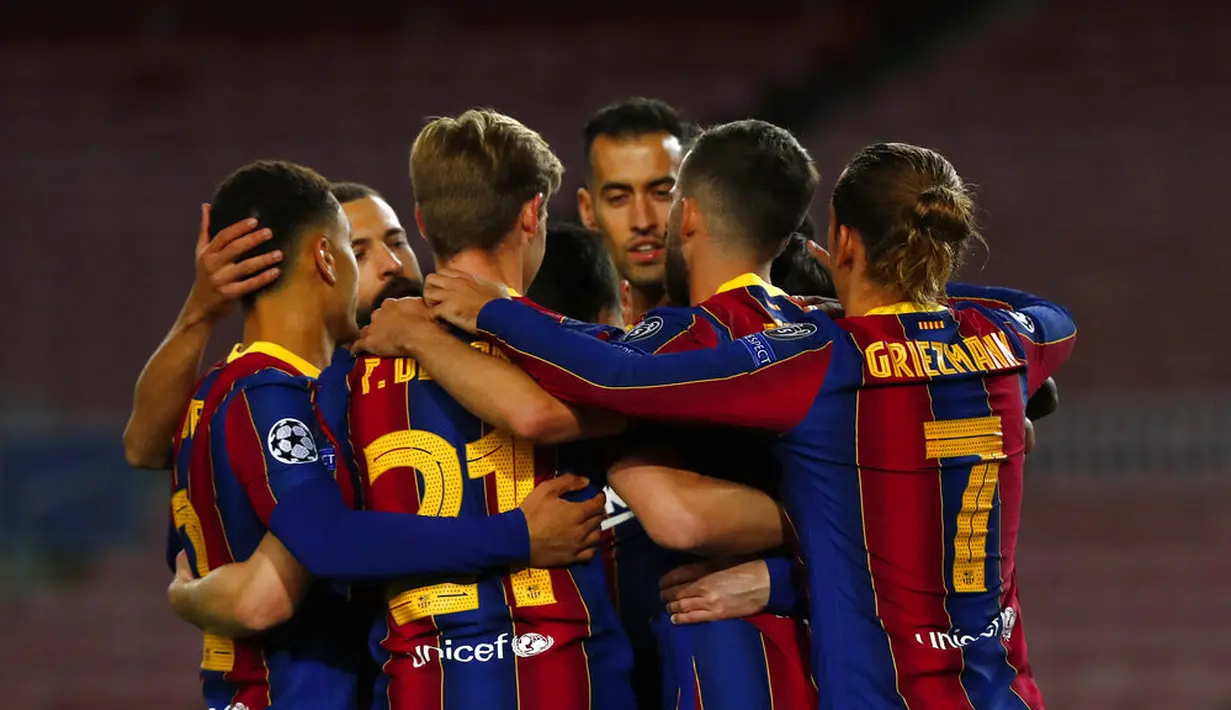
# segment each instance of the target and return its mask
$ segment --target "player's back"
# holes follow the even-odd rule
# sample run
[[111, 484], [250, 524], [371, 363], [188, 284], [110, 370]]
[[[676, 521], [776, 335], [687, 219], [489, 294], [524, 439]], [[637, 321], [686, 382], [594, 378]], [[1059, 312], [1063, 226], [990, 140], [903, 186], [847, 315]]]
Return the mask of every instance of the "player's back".
[[[629, 651], [607, 591], [600, 559], [563, 569], [496, 570], [477, 579], [403, 580], [388, 588], [386, 613], [373, 628], [371, 648], [384, 671], [376, 696], [393, 708], [441, 707], [446, 708], [624, 708], [633, 705], [628, 681]], [[484, 516], [516, 508], [536, 484], [584, 464], [557, 447], [538, 447], [489, 426], [452, 399], [415, 360], [360, 356], [351, 372], [351, 443], [367, 490], [365, 499], [370, 509], [436, 516]], [[489, 353], [488, 343], [474, 340], [471, 345]]]
[[[242, 450], [226, 443], [239, 438], [226, 430], [242, 416], [249, 391], [268, 385], [310, 389], [316, 370], [289, 352], [269, 343], [256, 343], [243, 352], [237, 348], [228, 360], [211, 369], [199, 383], [175, 442], [176, 454], [172, 501], [173, 524], [197, 576], [203, 576], [214, 568], [250, 557], [267, 530], [252, 501], [249, 487], [237, 477], [234, 464], [242, 457], [255, 457], [260, 467], [263, 452]], [[260, 635], [235, 640], [205, 633], [201, 669], [203, 691], [208, 707], [245, 707], [251, 710], [270, 708], [344, 710], [356, 707], [356, 671], [362, 650], [361, 619], [347, 599], [347, 588], [317, 581], [312, 586], [291, 621]], [[318, 456], [314, 442], [321, 441], [320, 455], [334, 438], [317, 422], [286, 421], [286, 437], [261, 443], [265, 447], [286, 446], [285, 456]], [[336, 474], [345, 499], [353, 503], [354, 488], [346, 468]], [[245, 440], [258, 436], [254, 429], [243, 432]]]
[[[679, 700], [664, 697], [668, 707], [709, 708], [812, 708], [816, 702], [816, 688], [809, 673], [809, 635], [803, 619], [762, 613], [741, 619], [673, 626], [660, 602], [654, 624], [667, 668], [665, 688], [669, 694], [673, 686]], [[660, 308], [649, 313], [622, 341], [644, 351], [663, 354], [715, 347], [741, 337], [781, 325], [788, 314], [801, 312], [782, 292], [749, 273], [723, 285], [713, 297], [691, 308]], [[668, 440], [669, 446], [683, 456], [682, 467], [707, 475], [735, 480], [775, 494], [779, 473], [770, 449], [770, 437], [760, 432], [730, 427], [667, 427], [655, 425]], [[653, 578], [675, 566], [693, 561], [688, 555], [662, 552], [653, 561], [669, 567], [648, 570]], [[632, 570], [633, 575], [646, 575], [647, 570]]]
[[1025, 660], [1025, 644], [1020, 629], [1013, 631], [1019, 614], [1013, 565], [1021, 498], [1024, 439], [1025, 368], [1015, 338], [981, 312], [903, 305], [833, 322], [821, 315], [767, 335], [781, 339], [810, 337], [820, 327], [831, 331], [831, 351], [824, 381], [808, 415], [785, 438], [778, 450], [786, 471], [785, 499], [809, 569], [816, 669], [824, 708], [998, 708], [1043, 707]]

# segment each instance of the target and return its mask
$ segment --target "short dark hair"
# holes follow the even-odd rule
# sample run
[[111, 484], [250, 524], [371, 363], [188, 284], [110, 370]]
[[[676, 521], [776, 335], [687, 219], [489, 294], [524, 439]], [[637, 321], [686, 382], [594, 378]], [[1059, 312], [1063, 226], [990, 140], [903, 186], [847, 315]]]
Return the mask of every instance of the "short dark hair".
[[356, 182], [336, 182], [331, 185], [331, 192], [338, 201], [343, 204], [353, 201], [366, 198], [374, 198], [383, 199], [380, 193], [372, 187]]
[[618, 278], [608, 252], [600, 236], [570, 222], [548, 226], [546, 251], [542, 266], [527, 292], [527, 297], [544, 307], [574, 319], [596, 323], [603, 308], [618, 309], [620, 305]]
[[587, 123], [584, 130], [584, 149], [589, 173], [593, 173], [590, 156], [594, 141], [600, 136], [616, 138], [628, 138], [647, 134], [664, 132], [677, 138], [683, 143], [689, 138], [690, 128], [676, 109], [662, 100], [640, 97], [634, 97], [603, 107]]
[[339, 203], [330, 191], [330, 183], [322, 176], [309, 168], [286, 161], [262, 160], [243, 166], [224, 179], [219, 185], [211, 202], [209, 233], [211, 239], [227, 226], [248, 218], [256, 218], [260, 227], [271, 229], [272, 237], [240, 257], [244, 259], [277, 250], [283, 251], [282, 273], [272, 283], [253, 293], [248, 294], [242, 298], [244, 309], [250, 309], [258, 296], [277, 288], [281, 283], [297, 251], [295, 247], [307, 229], [324, 225], [337, 214]]
[[835, 298], [836, 294], [830, 273], [812, 255], [807, 246], [809, 238], [803, 231], [791, 234], [783, 250], [771, 265], [771, 283], [791, 295]]
[[746, 241], [761, 259], [771, 260], [781, 249], [785, 240], [799, 228], [809, 209], [819, 181], [819, 175], [811, 157], [789, 131], [764, 121], [742, 120], [707, 129], [695, 139], [681, 169], [680, 188], [684, 196], [695, 198], [713, 227]]

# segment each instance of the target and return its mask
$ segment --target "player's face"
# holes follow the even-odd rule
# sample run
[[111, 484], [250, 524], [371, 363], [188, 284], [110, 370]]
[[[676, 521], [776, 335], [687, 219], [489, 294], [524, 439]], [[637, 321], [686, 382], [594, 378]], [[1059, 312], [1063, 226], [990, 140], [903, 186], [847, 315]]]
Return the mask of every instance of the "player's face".
[[675, 189], [667, 220], [664, 267], [666, 293], [671, 303], [679, 306], [690, 305], [690, 273], [682, 242], [683, 202], [679, 189]]
[[581, 198], [582, 215], [587, 227], [602, 234], [621, 277], [629, 280], [633, 287], [659, 287], [664, 277], [664, 233], [671, 197], [670, 192], [677, 178], [681, 157], [681, 147], [678, 139], [667, 133], [652, 133], [629, 138], [597, 137], [592, 145], [590, 157], [593, 173], [588, 191]]
[[366, 197], [345, 203], [341, 206], [351, 227], [351, 244], [358, 267], [358, 280], [357, 297], [359, 322], [368, 320], [377, 295], [391, 280], [400, 277], [419, 282], [423, 280], [417, 259], [410, 247], [405, 230], [401, 225], [396, 214], [384, 200], [376, 197]]
[[330, 333], [337, 342], [344, 343], [354, 339], [359, 334], [356, 320], [359, 268], [351, 244], [351, 234], [350, 225], [343, 212], [339, 207], [334, 222], [326, 230], [329, 251], [332, 258], [335, 280], [327, 295], [326, 316], [326, 325]]

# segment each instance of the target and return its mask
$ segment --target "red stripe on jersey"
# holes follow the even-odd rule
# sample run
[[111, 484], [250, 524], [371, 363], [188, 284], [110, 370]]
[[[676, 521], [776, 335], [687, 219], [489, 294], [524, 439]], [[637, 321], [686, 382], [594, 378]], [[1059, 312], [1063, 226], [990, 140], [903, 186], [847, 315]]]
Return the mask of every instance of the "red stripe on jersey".
[[[1015, 559], [1023, 494], [1023, 476], [1024, 456], [1011, 456], [999, 468], [997, 494], [999, 498], [1001, 558], [1000, 566], [1003, 586], [1000, 604], [1002, 609], [1012, 607], [1016, 612], [1014, 625], [1005, 646], [1008, 664], [1018, 673], [1010, 687], [1031, 710], [1043, 710], [1044, 704], [1030, 665], [1016, 578]], [[1021, 404], [1020, 378], [1012, 376], [990, 377], [984, 381], [992, 411], [1011, 411], [1024, 417], [1024, 404]], [[1005, 451], [1011, 453], [1025, 450], [1024, 429], [1016, 427], [1003, 427]]]
[[267, 527], [277, 502], [269, 483], [264, 451], [265, 443], [254, 422], [246, 393], [239, 393], [232, 402], [226, 414], [224, 428], [228, 454], [234, 471], [262, 471], [263, 475], [240, 481], [247, 492], [255, 513]]
[[[591, 705], [591, 682], [589, 660], [584, 644], [591, 636], [589, 612], [569, 569], [551, 569], [550, 573], [556, 604], [534, 607], [510, 607], [516, 644], [523, 642], [526, 634], [537, 634], [551, 639], [550, 650], [528, 657], [516, 657], [516, 665], [519, 708], [551, 708], [555, 710], [588, 710]], [[506, 576], [503, 581], [508, 599], [513, 598], [510, 578]]]
[[[444, 688], [443, 659], [440, 654], [431, 654], [425, 664], [418, 668], [414, 668], [415, 657], [410, 655], [403, 656], [395, 653], [382, 667], [382, 672], [388, 676], [387, 697], [390, 710], [436, 710], [444, 707]], [[423, 642], [438, 645], [438, 641], [428, 641]], [[395, 634], [389, 632], [386, 641]]]
[[811, 637], [807, 626], [795, 619], [762, 613], [745, 619], [761, 632], [772, 707], [786, 709], [801, 708], [816, 708], [818, 702], [817, 687], [810, 671], [810, 659]]
[[[919, 579], [936, 578], [930, 589], [946, 589], [943, 503], [939, 469], [919, 470], [919, 452], [926, 449], [922, 422], [934, 420], [929, 393], [924, 387], [892, 387], [861, 388], [857, 395], [856, 447], [860, 481], [861, 509], [870, 576], [879, 617], [893, 657], [898, 692], [909, 707], [954, 709], [973, 708], [959, 677], [964, 663], [960, 649], [936, 650], [915, 641], [913, 633], [952, 628], [943, 593], [913, 592]], [[876, 336], [861, 332], [851, 334], [863, 350]], [[894, 437], [861, 437], [860, 432], [893, 429]], [[898, 320], [884, 319], [898, 325], [888, 337], [905, 339]], [[934, 533], [916, 536], [901, 531], [930, 530]], [[884, 589], [894, 589], [893, 599], [885, 596]], [[894, 426], [903, 421], [914, 426]]]
[[224, 674], [225, 680], [239, 684], [240, 688], [232, 698], [232, 705], [242, 703], [250, 710], [264, 710], [272, 704], [269, 677], [269, 671], [263, 651], [258, 645], [236, 639], [234, 670]]

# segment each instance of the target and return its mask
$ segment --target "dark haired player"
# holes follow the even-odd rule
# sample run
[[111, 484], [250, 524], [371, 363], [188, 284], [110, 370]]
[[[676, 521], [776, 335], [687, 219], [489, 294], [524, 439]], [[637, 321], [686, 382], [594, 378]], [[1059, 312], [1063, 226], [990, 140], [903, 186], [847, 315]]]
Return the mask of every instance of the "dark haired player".
[[[847, 316], [840, 319], [782, 304], [782, 327], [744, 336], [710, 350], [650, 357], [568, 331], [475, 282], [443, 273], [428, 281], [426, 294], [454, 325], [490, 334], [550, 391], [571, 402], [657, 419], [745, 426], [775, 432], [774, 449], [784, 468], [784, 499], [808, 573], [814, 673], [821, 690], [820, 708], [1043, 708], [1024, 644], [1014, 563], [1021, 498], [1026, 400], [1070, 354], [1076, 334], [1066, 310], [1020, 291], [945, 285], [968, 246], [978, 239], [972, 197], [951, 164], [936, 152], [903, 144], [879, 144], [860, 151], [838, 179], [830, 205], [829, 267]], [[705, 191], [723, 183], [721, 173], [697, 172], [686, 159], [672, 218], [685, 238], [698, 232], [720, 205], [746, 206]], [[393, 326], [400, 306], [381, 319]]]
[[596, 323], [620, 328], [624, 326], [621, 309], [619, 280], [600, 235], [574, 224], [562, 223], [548, 226], [546, 251], [542, 265], [527, 291], [527, 298], [547, 309], [581, 322]]
[[[354, 708], [356, 701], [354, 618], [338, 588], [310, 582], [308, 575], [347, 580], [377, 579], [416, 575], [473, 574], [508, 565], [571, 563], [584, 555], [580, 543], [598, 527], [590, 507], [559, 502], [553, 506], [578, 523], [568, 535], [567, 552], [557, 546], [560, 539], [543, 546], [533, 509], [545, 497], [562, 492], [569, 482], [535, 491], [518, 510], [479, 519], [449, 520], [353, 511], [356, 486], [342, 457], [324, 458], [321, 449], [338, 441], [314, 407], [315, 378], [332, 357], [337, 344], [354, 338], [357, 271], [346, 218], [323, 177], [306, 168], [286, 162], [262, 161], [245, 166], [224, 180], [214, 197], [209, 232], [215, 236], [224, 225], [252, 217], [273, 234], [256, 252], [282, 251], [282, 271], [266, 285], [244, 296], [244, 343], [202, 379], [176, 440], [172, 514], [189, 565], [198, 577], [221, 565], [245, 559], [247, 568], [271, 564], [299, 613], [263, 635], [237, 639], [206, 633], [201, 666], [204, 696], [211, 707]], [[273, 542], [266, 532], [273, 532], [295, 559], [258, 554]]]
[[578, 192], [578, 206], [583, 225], [602, 235], [618, 273], [631, 286], [631, 305], [624, 317], [625, 323], [634, 323], [647, 311], [661, 304], [664, 294], [663, 280], [665, 252], [664, 233], [671, 192], [676, 180], [689, 128], [676, 110], [658, 99], [631, 98], [604, 107], [589, 120], [584, 129], [584, 146], [587, 162], [586, 183]]
[[[281, 250], [251, 251], [272, 236], [271, 232], [247, 217], [219, 231], [212, 239], [209, 229], [210, 205], [203, 205], [197, 245], [197, 274], [192, 289], [175, 324], [144, 367], [135, 388], [133, 409], [124, 433], [125, 454], [131, 466], [142, 468], [170, 468], [172, 438], [191, 395], [213, 326], [229, 313], [243, 295], [264, 287], [280, 275]], [[352, 244], [359, 267], [358, 302], [360, 325], [367, 323], [376, 292], [388, 287], [399, 295], [410, 295], [422, 284], [422, 272], [396, 214], [375, 189], [355, 182], [331, 184], [331, 192], [341, 205], [351, 227]]]

